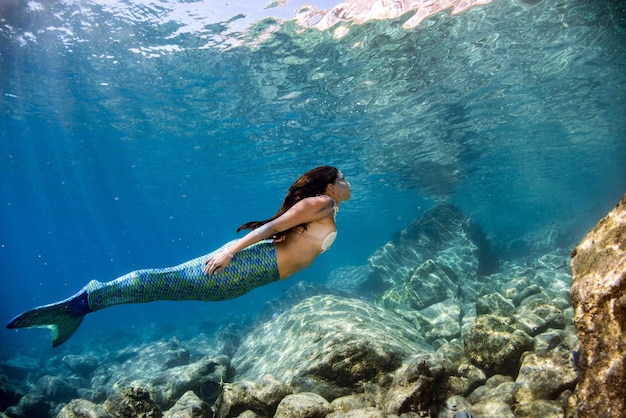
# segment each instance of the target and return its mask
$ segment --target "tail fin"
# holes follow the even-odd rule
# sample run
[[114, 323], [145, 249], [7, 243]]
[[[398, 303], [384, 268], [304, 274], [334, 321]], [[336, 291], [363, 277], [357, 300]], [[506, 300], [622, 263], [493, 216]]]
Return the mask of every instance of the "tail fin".
[[91, 312], [86, 303], [87, 297], [86, 292], [82, 292], [72, 297], [57, 303], [42, 306], [29, 310], [14, 318], [7, 326], [8, 329], [41, 327], [50, 329], [52, 339], [53, 347], [57, 347], [69, 339], [80, 325], [86, 313]]

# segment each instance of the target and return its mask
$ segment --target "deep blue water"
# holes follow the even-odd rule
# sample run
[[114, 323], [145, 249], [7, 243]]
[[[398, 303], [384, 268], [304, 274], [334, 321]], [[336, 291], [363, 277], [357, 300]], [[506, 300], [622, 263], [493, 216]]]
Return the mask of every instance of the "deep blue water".
[[[626, 193], [626, 12], [621, 1], [495, 1], [457, 15], [442, 11], [411, 30], [401, 27], [412, 13], [393, 19], [371, 21], [360, 25], [340, 24], [350, 31], [341, 38], [332, 30], [303, 29], [292, 21], [236, 19], [231, 24], [202, 22], [193, 29], [163, 15], [171, 3], [127, 2], [116, 8], [69, 2], [55, 5], [9, 0], [0, 5], [0, 318], [6, 322], [25, 309], [65, 298], [93, 279], [107, 281], [134, 269], [171, 266], [210, 251], [235, 236], [234, 229], [244, 221], [269, 217], [276, 211], [288, 186], [303, 172], [322, 163], [338, 166], [352, 183], [353, 199], [343, 205], [338, 215], [339, 235], [334, 247], [305, 272], [232, 301], [220, 303], [185, 302], [116, 307], [89, 316], [74, 338], [59, 350], [77, 350], [82, 339], [127, 330], [139, 334], [184, 328], [189, 321], [226, 322], [254, 316], [264, 304], [301, 279], [323, 283], [330, 272], [339, 267], [364, 264], [375, 249], [438, 201], [451, 201], [479, 222], [502, 258], [524, 255], [512, 251], [515, 242], [550, 242], [556, 248], [569, 249]], [[46, 330], [1, 330], [2, 347], [33, 345], [47, 351], [50, 343]], [[212, 2], [190, 3], [202, 8], [212, 8]]]

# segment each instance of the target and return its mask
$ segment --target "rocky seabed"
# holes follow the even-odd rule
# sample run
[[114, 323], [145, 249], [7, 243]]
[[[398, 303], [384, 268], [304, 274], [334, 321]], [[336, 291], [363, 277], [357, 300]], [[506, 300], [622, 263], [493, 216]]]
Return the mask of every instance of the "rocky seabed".
[[[479, 227], [451, 204], [439, 204], [371, 255], [366, 265], [335, 270], [324, 286], [298, 283], [282, 297], [269, 303], [255, 323], [244, 327], [225, 326], [211, 337], [199, 332], [192, 337], [130, 345], [112, 350], [96, 350], [42, 360], [26, 356], [2, 360], [0, 367], [0, 417], [78, 417], [101, 418], [124, 417], [354, 418], [471, 417], [577, 417], [577, 386], [580, 373], [579, 346], [570, 291], [572, 280], [569, 251], [547, 249], [542, 255], [502, 261], [495, 256]], [[614, 412], [597, 411], [584, 416], [614, 417]], [[582, 352], [585, 362], [590, 360], [590, 352]]]

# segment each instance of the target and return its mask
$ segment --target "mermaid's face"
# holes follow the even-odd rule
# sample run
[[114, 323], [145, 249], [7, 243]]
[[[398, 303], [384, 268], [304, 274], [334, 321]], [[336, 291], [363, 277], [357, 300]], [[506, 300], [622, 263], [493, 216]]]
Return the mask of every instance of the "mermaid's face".
[[340, 170], [336, 179], [334, 183], [327, 186], [327, 191], [332, 192], [331, 197], [334, 197], [340, 201], [350, 200], [351, 196], [351, 186], [349, 182], [345, 178], [342, 172]]

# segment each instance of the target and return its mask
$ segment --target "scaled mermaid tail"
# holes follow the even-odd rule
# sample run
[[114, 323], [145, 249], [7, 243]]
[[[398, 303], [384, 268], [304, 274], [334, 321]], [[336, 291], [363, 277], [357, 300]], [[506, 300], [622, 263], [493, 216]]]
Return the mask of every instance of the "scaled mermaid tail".
[[150, 302], [160, 300], [182, 300], [221, 301], [236, 298], [256, 288], [280, 280], [275, 245], [271, 240], [265, 240], [248, 247], [234, 254], [230, 263], [220, 273], [208, 276], [204, 274], [204, 263], [213, 253], [189, 261], [175, 267], [134, 271], [110, 282], [102, 283], [94, 280], [73, 296], [60, 302], [35, 308], [25, 312], [14, 319], [6, 326], [10, 329], [19, 328], [46, 327], [50, 329], [54, 348], [71, 337], [87, 313], [118, 304]]
[[71, 337], [81, 323], [85, 315], [91, 311], [88, 305], [87, 298], [87, 292], [81, 290], [80, 292], [69, 298], [59, 302], [42, 306], [29, 310], [14, 318], [6, 327], [10, 329], [17, 328], [25, 328], [42, 327], [49, 328], [52, 336], [53, 347], [57, 347]]

